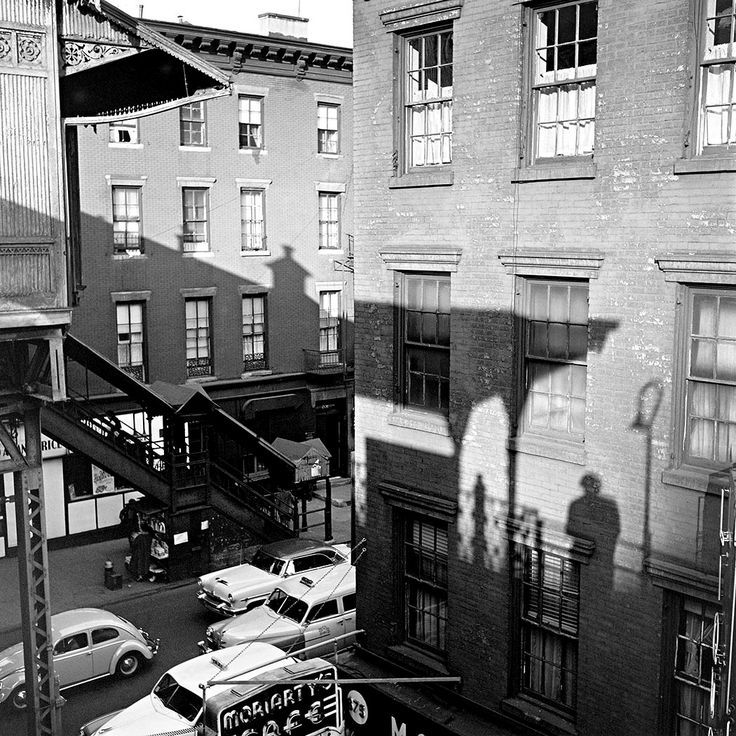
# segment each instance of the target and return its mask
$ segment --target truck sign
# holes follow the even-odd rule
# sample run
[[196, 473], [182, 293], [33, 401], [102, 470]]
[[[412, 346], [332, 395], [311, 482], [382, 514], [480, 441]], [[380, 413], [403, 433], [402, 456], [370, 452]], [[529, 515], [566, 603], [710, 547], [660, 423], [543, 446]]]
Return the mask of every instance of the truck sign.
[[304, 684], [275, 684], [259, 691], [252, 696], [221, 710], [218, 715], [218, 736], [310, 736], [321, 733], [327, 729], [338, 729], [341, 725], [341, 708], [339, 688], [335, 682], [336, 672], [334, 667], [327, 667], [305, 676]]

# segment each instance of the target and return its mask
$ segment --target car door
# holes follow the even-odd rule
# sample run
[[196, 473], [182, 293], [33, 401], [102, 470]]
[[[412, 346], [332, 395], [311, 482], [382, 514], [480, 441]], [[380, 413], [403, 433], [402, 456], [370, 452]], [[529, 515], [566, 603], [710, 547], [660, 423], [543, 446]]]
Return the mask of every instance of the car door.
[[91, 633], [91, 643], [93, 667], [93, 676], [100, 676], [109, 673], [111, 660], [115, 652], [121, 644], [122, 640], [120, 631], [116, 627], [109, 626], [93, 629]]
[[310, 656], [317, 656], [332, 651], [334, 645], [329, 641], [342, 632], [342, 616], [340, 612], [337, 598], [331, 598], [321, 603], [315, 604], [309, 611], [305, 620], [304, 646], [317, 645], [324, 641], [325, 645], [309, 651]]
[[88, 633], [84, 631], [63, 637], [54, 645], [54, 669], [59, 678], [60, 687], [65, 687], [93, 678], [93, 662], [92, 651], [89, 645]]
[[[339, 625], [340, 630], [337, 635], [349, 634], [355, 631], [356, 625], [356, 593], [350, 593], [343, 596], [341, 601], [342, 615]], [[354, 642], [354, 637], [341, 640], [338, 645], [338, 648], [343, 648]]]

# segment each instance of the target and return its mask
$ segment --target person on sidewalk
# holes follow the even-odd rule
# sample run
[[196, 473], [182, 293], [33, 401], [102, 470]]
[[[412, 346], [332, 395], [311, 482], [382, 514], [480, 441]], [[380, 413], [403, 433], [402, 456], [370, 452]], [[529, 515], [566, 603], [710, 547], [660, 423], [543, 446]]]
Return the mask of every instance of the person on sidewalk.
[[119, 515], [120, 522], [123, 534], [128, 540], [132, 552], [132, 536], [134, 532], [140, 532], [139, 517], [137, 507], [138, 505], [136, 499], [130, 499], [122, 509]]
[[130, 571], [136, 581], [140, 582], [149, 577], [151, 541], [151, 535], [147, 526], [145, 524], [141, 531], [137, 531], [133, 532], [131, 545], [132, 555], [131, 553]]

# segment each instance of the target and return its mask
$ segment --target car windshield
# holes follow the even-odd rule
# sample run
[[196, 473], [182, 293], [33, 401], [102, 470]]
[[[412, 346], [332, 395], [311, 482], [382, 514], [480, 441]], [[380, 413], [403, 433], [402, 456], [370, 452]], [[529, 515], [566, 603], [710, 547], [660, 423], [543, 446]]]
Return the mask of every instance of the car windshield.
[[283, 617], [294, 621], [300, 623], [303, 619], [308, 607], [305, 602], [285, 593], [280, 588], [273, 591], [266, 604], [269, 608]]
[[154, 688], [153, 693], [162, 703], [166, 707], [191, 722], [195, 720], [202, 706], [202, 701], [201, 697], [180, 685], [168, 672], [159, 681]]
[[280, 575], [286, 563], [284, 560], [277, 558], [269, 554], [262, 549], [259, 549], [256, 553], [251, 562], [252, 565], [262, 570], [275, 575]]

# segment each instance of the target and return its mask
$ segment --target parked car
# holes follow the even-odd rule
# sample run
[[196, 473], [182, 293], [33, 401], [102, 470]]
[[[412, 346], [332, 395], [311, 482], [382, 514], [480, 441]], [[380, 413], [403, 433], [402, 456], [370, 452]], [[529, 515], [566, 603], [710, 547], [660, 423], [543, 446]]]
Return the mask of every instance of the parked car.
[[256, 643], [231, 648], [222, 653], [199, 656], [174, 666], [160, 678], [150, 693], [125, 709], [96, 718], [80, 727], [80, 736], [163, 736], [203, 734], [214, 736], [232, 736], [236, 734], [342, 734], [340, 694], [334, 665], [318, 658], [300, 661], [269, 644]]
[[[53, 647], [54, 669], [62, 689], [114, 674], [127, 678], [137, 674], [144, 662], [153, 658], [159, 647], [159, 640], [151, 638], [149, 634], [121, 617], [104, 610], [92, 608], [80, 608], [53, 615], [51, 621]], [[26, 705], [26, 695], [23, 644], [19, 643], [0, 652], [0, 703], [6, 703], [21, 711]]]
[[336, 646], [339, 650], [352, 643], [351, 638], [342, 639], [333, 644], [333, 638], [355, 632], [356, 570], [352, 565], [348, 567], [339, 566], [319, 576], [294, 578], [285, 582], [272, 592], [265, 605], [253, 609], [234, 618], [225, 620], [207, 627], [205, 641], [199, 643], [200, 649], [206, 651], [256, 641], [269, 643], [288, 651], [296, 651], [309, 646], [308, 656], [324, 656]]
[[350, 553], [349, 544], [333, 545], [309, 539], [290, 539], [264, 545], [258, 549], [250, 562], [207, 574], [198, 579], [198, 600], [209, 610], [221, 616], [234, 616], [264, 603], [273, 590], [286, 579], [295, 575], [312, 575], [349, 561]]

